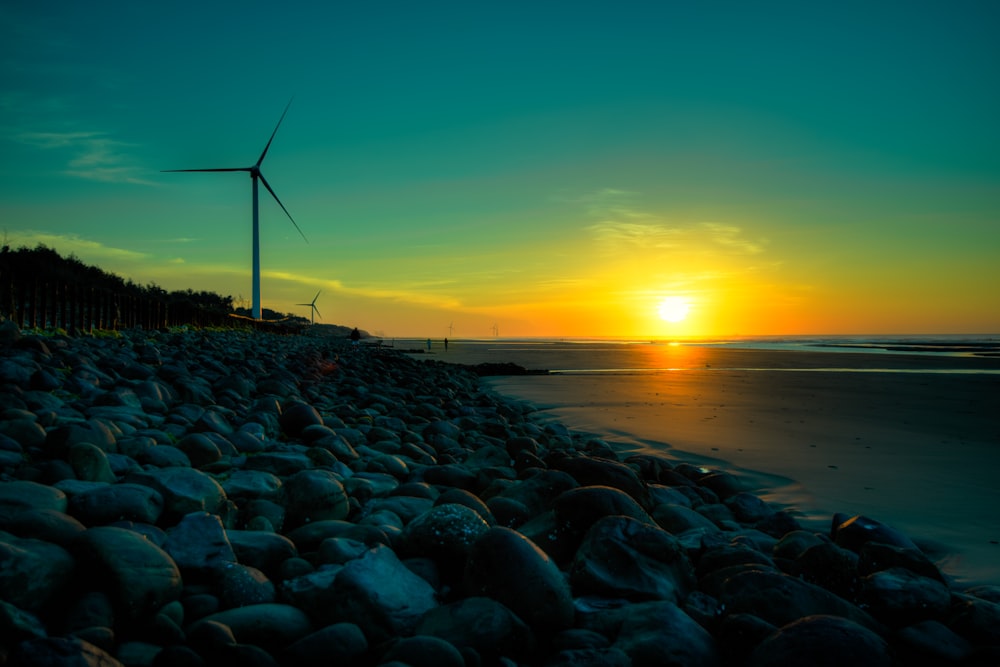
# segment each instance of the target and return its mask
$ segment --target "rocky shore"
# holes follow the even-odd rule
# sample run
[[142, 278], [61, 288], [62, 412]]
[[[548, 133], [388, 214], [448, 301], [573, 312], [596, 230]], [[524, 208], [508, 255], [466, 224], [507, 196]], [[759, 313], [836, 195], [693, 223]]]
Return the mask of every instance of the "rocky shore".
[[740, 487], [737, 478], [662, 457], [620, 454], [600, 440], [532, 420], [531, 406], [501, 398], [481, 385], [476, 371], [332, 338], [223, 331], [128, 332], [76, 337], [23, 334], [7, 322], [0, 329], [0, 665], [293, 666], [563, 666], [1000, 665], [1000, 585], [957, 591], [908, 537], [868, 517], [832, 516], [830, 533], [811, 533]]

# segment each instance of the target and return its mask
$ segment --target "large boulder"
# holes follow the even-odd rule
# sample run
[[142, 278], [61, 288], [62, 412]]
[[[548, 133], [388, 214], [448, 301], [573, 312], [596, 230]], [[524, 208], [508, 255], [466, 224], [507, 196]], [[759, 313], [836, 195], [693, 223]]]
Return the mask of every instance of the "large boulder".
[[613, 647], [630, 656], [633, 667], [658, 667], [666, 665], [709, 667], [717, 667], [720, 663], [718, 648], [712, 636], [696, 622], [673, 603], [665, 601], [658, 601], [631, 605], [625, 608], [620, 629]]
[[45, 606], [59, 598], [67, 586], [74, 580], [75, 562], [70, 553], [58, 545], [32, 538], [22, 538], [0, 531], [0, 599], [13, 604], [20, 609], [33, 612], [42, 610]]
[[90, 581], [102, 582], [118, 610], [124, 618], [139, 619], [153, 614], [164, 605], [180, 597], [182, 582], [179, 569], [168, 554], [139, 533], [113, 526], [101, 526], [87, 529], [73, 545], [80, 564]]
[[681, 544], [670, 534], [656, 527], [626, 516], [608, 516], [598, 521], [590, 528], [573, 561], [570, 571], [570, 580], [577, 595], [590, 594], [638, 601], [660, 599], [680, 604], [695, 587], [694, 572]]
[[556, 565], [538, 546], [516, 531], [502, 527], [492, 527], [474, 543], [467, 562], [465, 574], [466, 589], [470, 595], [491, 597], [512, 610], [535, 631], [555, 631], [570, 627], [574, 618], [573, 598], [568, 583]]
[[483, 657], [485, 664], [497, 664], [497, 658], [501, 656], [522, 660], [533, 653], [535, 642], [533, 632], [520, 618], [504, 605], [490, 598], [470, 597], [434, 608], [425, 614], [417, 627], [417, 634], [441, 638], [460, 649], [472, 649]]
[[804, 618], [784, 626], [763, 641], [752, 653], [747, 663], [748, 667], [782, 667], [793, 664], [820, 667], [891, 667], [894, 663], [889, 646], [878, 634], [849, 620], [835, 616], [818, 615]]

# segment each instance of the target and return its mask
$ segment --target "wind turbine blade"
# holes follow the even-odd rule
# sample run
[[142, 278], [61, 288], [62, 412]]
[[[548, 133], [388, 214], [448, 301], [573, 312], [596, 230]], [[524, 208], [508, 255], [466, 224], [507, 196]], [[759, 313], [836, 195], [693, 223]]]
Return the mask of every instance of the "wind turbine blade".
[[259, 180], [263, 183], [265, 187], [279, 205], [289, 218], [292, 223], [305, 241], [308, 243], [308, 240], [295, 221], [277, 196], [274, 191], [266, 180], [262, 173], [258, 172]]
[[314, 305], [313, 308], [318, 316], [322, 319], [322, 316], [319, 310]]
[[311, 303], [314, 304], [318, 298], [318, 297], [321, 292], [322, 291], [318, 291]]
[[255, 165], [259, 167], [266, 155], [280, 125], [284, 118], [291, 103], [294, 98], [290, 99], [283, 112], [272, 134]]
[[251, 171], [252, 167], [245, 167], [241, 168], [223, 168], [201, 169], [185, 169], [165, 170], [161, 170], [162, 173], [179, 172], [223, 172], [246, 171]]

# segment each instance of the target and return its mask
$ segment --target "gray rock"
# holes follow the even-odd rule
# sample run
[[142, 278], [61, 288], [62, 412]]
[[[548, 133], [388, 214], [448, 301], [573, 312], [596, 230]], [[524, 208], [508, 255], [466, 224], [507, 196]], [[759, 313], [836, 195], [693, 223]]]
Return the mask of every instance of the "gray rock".
[[368, 643], [360, 628], [354, 623], [345, 622], [328, 625], [300, 639], [286, 648], [283, 654], [285, 663], [303, 667], [328, 667], [332, 665], [351, 665], [359, 663], [368, 651]]
[[150, 470], [130, 474], [125, 481], [143, 484], [156, 490], [164, 497], [164, 520], [170, 522], [176, 521], [192, 512], [202, 512], [215, 513], [219, 511], [226, 499], [224, 489], [210, 476], [196, 469], [175, 467]]
[[218, 462], [222, 455], [215, 443], [203, 434], [199, 433], [193, 433], [186, 436], [176, 443], [176, 448], [185, 454], [193, 467], [199, 468]]
[[154, 489], [144, 485], [129, 483], [121, 483], [98, 487], [74, 495], [69, 501], [69, 512], [87, 526], [104, 525], [118, 521], [133, 521], [152, 524], [156, 524], [163, 511], [164, 502], [162, 496]]
[[414, 574], [400, 562], [391, 549], [382, 546], [371, 549], [363, 556], [347, 563], [337, 574], [332, 603], [336, 617], [342, 621], [350, 621], [358, 624], [370, 641], [377, 642], [396, 636], [405, 636], [413, 633], [422, 615], [437, 605], [434, 590], [425, 580]]
[[407, 553], [422, 556], [464, 559], [477, 539], [489, 529], [489, 525], [476, 511], [464, 505], [450, 503], [437, 505], [415, 518], [407, 524], [402, 533], [402, 540]]
[[513, 530], [501, 527], [493, 527], [486, 531], [475, 543], [469, 554], [465, 574], [466, 587], [469, 595], [491, 597], [508, 607], [533, 629], [545, 631], [561, 630], [572, 625], [574, 616], [573, 601], [568, 583], [554, 562], [528, 538]]
[[664, 601], [643, 603], [629, 606], [625, 611], [620, 630], [613, 647], [627, 654], [635, 667], [656, 667], [664, 665], [696, 665], [706, 667], [714, 667], [720, 664], [718, 648], [711, 635], [673, 603]]
[[108, 483], [114, 483], [117, 479], [112, 471], [105, 452], [96, 446], [89, 443], [78, 443], [69, 448], [69, 462], [76, 474], [77, 478], [81, 480]]
[[219, 592], [218, 596], [224, 607], [228, 608], [275, 602], [276, 598], [275, 586], [264, 573], [253, 567], [236, 563], [226, 563], [216, 570], [215, 575]]
[[766, 639], [752, 652], [747, 667], [783, 667], [790, 664], [828, 666], [849, 665], [853, 667], [891, 667], [894, 663], [888, 644], [877, 634], [868, 629], [841, 617], [818, 615], [796, 621], [780, 628], [777, 632]]
[[196, 622], [186, 630], [189, 637], [203, 632], [209, 624], [218, 624], [229, 630], [236, 642], [260, 647], [271, 652], [276, 652], [304, 638], [313, 631], [313, 626], [306, 614], [295, 607], [286, 604], [272, 603], [265, 603], [234, 608], [214, 613]]
[[0, 599], [15, 605], [19, 608], [31, 612], [40, 611], [63, 594], [65, 590], [73, 580], [76, 573], [75, 562], [70, 553], [58, 545], [31, 538], [20, 538], [5, 532], [0, 532]]
[[68, 500], [65, 493], [53, 487], [31, 481], [18, 480], [0, 482], [0, 515], [18, 512], [25, 509], [52, 510], [59, 512], [66, 512]]
[[413, 667], [465, 667], [466, 663], [462, 655], [457, 648], [447, 641], [438, 637], [418, 635], [399, 639], [392, 643], [382, 658], [383, 663], [394, 661]]
[[258, 498], [271, 499], [276, 499], [280, 497], [282, 485], [281, 478], [268, 472], [257, 470], [234, 470], [221, 484], [228, 498], [239, 499], [254, 499]]
[[343, 486], [335, 474], [325, 470], [306, 470], [297, 473], [286, 479], [283, 488], [283, 500], [287, 513], [286, 522], [291, 528], [316, 521], [331, 520], [338, 520], [346, 518], [349, 512], [348, 498]]
[[680, 543], [670, 534], [656, 527], [626, 516], [608, 516], [599, 520], [590, 528], [573, 561], [570, 571], [570, 579], [575, 594], [591, 594], [639, 601], [659, 599], [680, 604], [695, 587], [694, 571]]
[[493, 662], [499, 656], [515, 659], [524, 659], [534, 651], [535, 641], [532, 631], [517, 615], [496, 600], [480, 597], [470, 597], [431, 609], [421, 618], [416, 630], [417, 634], [438, 637], [461, 649], [471, 649]]
[[11, 656], [11, 664], [30, 665], [40, 667], [74, 667], [78, 666], [111, 667], [123, 667], [122, 663], [106, 651], [84, 640], [73, 637], [46, 637], [24, 641], [15, 648]]
[[891, 545], [907, 549], [919, 550], [917, 546], [904, 534], [897, 530], [880, 522], [861, 515], [857, 515], [849, 518], [842, 514], [835, 514], [833, 521], [832, 537], [837, 544], [858, 553], [862, 546], [869, 542], [873, 542]]
[[134, 619], [152, 615], [165, 604], [179, 598], [182, 587], [180, 571], [168, 554], [139, 533], [119, 527], [101, 526], [90, 528], [80, 536], [75, 544], [77, 557], [84, 574], [93, 580], [107, 582], [107, 592], [122, 615], [127, 618]]
[[273, 579], [277, 572], [282, 562], [297, 555], [297, 551], [293, 542], [285, 536], [273, 533], [249, 530], [227, 530], [226, 535], [238, 562], [259, 569]]
[[219, 516], [203, 512], [193, 512], [183, 517], [173, 528], [168, 529], [165, 549], [179, 568], [184, 572], [196, 575], [210, 575], [220, 568], [238, 561]]

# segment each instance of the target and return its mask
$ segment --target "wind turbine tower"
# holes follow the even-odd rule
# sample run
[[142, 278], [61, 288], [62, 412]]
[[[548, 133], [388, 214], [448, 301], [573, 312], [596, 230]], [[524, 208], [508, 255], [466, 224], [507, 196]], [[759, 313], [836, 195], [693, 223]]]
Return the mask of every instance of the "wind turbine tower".
[[315, 315], [319, 315], [322, 320], [321, 312], [320, 314], [315, 304], [321, 291], [318, 291], [313, 300], [309, 303], [301, 303], [295, 305], [304, 306], [309, 306], [311, 309], [311, 324], [315, 323], [314, 321]]
[[260, 320], [262, 316], [260, 289], [259, 207], [258, 202], [258, 181], [260, 181], [285, 213], [304, 240], [309, 243], [304, 234], [275, 193], [262, 173], [260, 168], [279, 127], [283, 120], [291, 103], [290, 99], [271, 136], [255, 164], [247, 167], [226, 168], [164, 170], [164, 172], [233, 172], [242, 171], [249, 172], [252, 184], [252, 315], [254, 319]]

